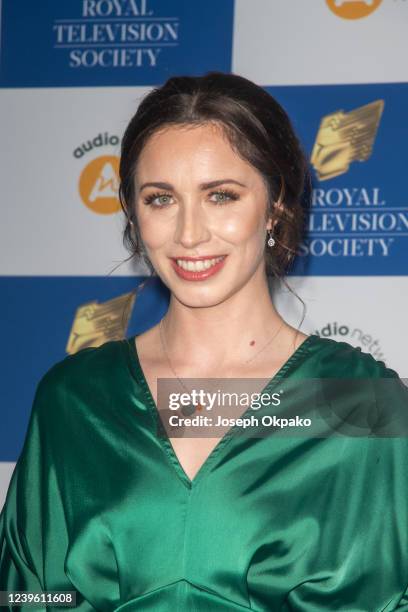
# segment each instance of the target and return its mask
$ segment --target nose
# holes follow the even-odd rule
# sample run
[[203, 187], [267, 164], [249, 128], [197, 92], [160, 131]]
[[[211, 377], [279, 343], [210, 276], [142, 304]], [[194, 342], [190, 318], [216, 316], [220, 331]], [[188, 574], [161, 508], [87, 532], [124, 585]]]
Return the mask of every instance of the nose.
[[193, 248], [209, 240], [211, 236], [207, 223], [205, 215], [198, 202], [191, 200], [179, 207], [177, 215], [177, 220], [174, 238], [174, 242], [182, 246], [187, 249]]

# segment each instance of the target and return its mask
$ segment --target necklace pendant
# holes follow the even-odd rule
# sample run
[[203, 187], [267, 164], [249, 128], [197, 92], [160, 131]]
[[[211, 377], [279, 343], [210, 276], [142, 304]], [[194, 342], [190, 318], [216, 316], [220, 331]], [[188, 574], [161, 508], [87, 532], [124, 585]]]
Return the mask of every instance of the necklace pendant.
[[193, 414], [195, 412], [196, 408], [197, 407], [192, 404], [190, 404], [186, 406], [182, 406], [181, 411], [184, 416], [189, 416]]

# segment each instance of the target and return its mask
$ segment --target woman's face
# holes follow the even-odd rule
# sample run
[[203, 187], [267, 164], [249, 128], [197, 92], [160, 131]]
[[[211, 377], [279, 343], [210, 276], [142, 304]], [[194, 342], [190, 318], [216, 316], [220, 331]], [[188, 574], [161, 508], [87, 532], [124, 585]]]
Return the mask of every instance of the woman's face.
[[183, 303], [190, 306], [210, 306], [220, 303], [244, 287], [255, 276], [261, 280], [263, 272], [266, 230], [272, 227], [270, 221], [266, 222], [267, 191], [260, 173], [235, 153], [217, 125], [206, 124], [202, 126], [171, 126], [152, 135], [144, 147], [137, 164], [135, 180], [135, 205], [140, 234], [148, 256], [158, 275], [174, 295]]

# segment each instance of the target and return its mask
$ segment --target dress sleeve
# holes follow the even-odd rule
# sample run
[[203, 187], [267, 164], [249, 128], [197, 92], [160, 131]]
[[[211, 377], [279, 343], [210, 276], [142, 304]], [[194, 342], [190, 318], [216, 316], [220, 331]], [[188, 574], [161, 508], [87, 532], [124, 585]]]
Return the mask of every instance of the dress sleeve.
[[[344, 558], [338, 574], [338, 582], [345, 592], [354, 585], [354, 605], [335, 606], [338, 610], [355, 609], [376, 612], [408, 612], [408, 388], [397, 372], [370, 355], [350, 350], [348, 358], [351, 365], [340, 363], [340, 370], [346, 380], [334, 377], [322, 383], [326, 402], [328, 423], [344, 439], [342, 471], [345, 475], [350, 468], [347, 490], [344, 494], [344, 542], [352, 534], [349, 551]], [[347, 447], [350, 449], [351, 466], [346, 469]], [[353, 566], [353, 556], [359, 559], [359, 566]]]
[[[44, 375], [37, 386], [23, 446], [11, 478], [4, 506], [0, 515], [0, 591], [71, 592], [75, 600], [75, 612], [92, 612], [100, 608], [95, 603], [102, 599], [101, 590], [105, 583], [103, 574], [108, 562], [98, 550], [88, 547], [79, 561], [75, 554], [75, 545], [81, 542], [82, 528], [93, 500], [89, 491], [80, 487], [79, 482], [88, 482], [77, 477], [78, 470], [83, 469], [95, 483], [95, 473], [89, 465], [83, 465], [82, 460], [87, 458], [86, 444], [91, 444], [96, 424], [89, 407], [94, 400], [93, 389], [99, 387], [100, 373], [91, 378], [96, 357], [100, 354], [97, 348], [87, 347], [53, 365]], [[30, 604], [30, 609], [45, 612], [60, 609], [61, 605], [53, 607], [48, 595], [48, 601], [34, 605]], [[110, 551], [109, 567], [116, 569], [113, 547]], [[116, 586], [115, 597], [119, 599], [119, 587], [106, 578], [109, 586], [113, 583], [111, 596]], [[95, 570], [105, 561], [100, 573], [101, 579], [95, 579]], [[2, 607], [0, 603], [0, 610], [18, 611], [19, 606]], [[82, 579], [82, 566], [87, 570]], [[21, 605], [21, 609], [26, 610], [28, 606]], [[70, 554], [73, 563], [69, 567]]]
[[388, 367], [381, 361], [377, 361], [378, 367], [378, 375], [373, 379], [377, 418], [372, 430], [372, 435], [380, 437], [403, 438], [408, 446], [408, 392], [407, 381], [400, 378], [396, 371]]
[[[43, 570], [44, 552], [44, 502], [48, 499], [47, 490], [49, 475], [46, 446], [47, 431], [41, 424], [41, 415], [49, 400], [49, 394], [46, 374], [37, 387], [22, 450], [14, 469], [7, 492], [6, 499], [0, 515], [0, 591], [45, 591]], [[31, 604], [30, 608], [34, 610], [46, 610], [47, 608]], [[17, 606], [5, 607], [1, 609], [8, 609], [14, 612], [21, 608]]]
[[406, 567], [404, 580], [401, 591], [396, 588], [396, 596], [390, 608], [384, 610], [397, 610], [401, 612], [408, 612], [408, 469], [408, 394], [407, 379], [401, 379], [396, 371], [386, 366], [384, 362], [378, 361], [378, 376], [375, 380], [375, 392], [378, 420], [373, 431], [373, 436], [381, 438], [388, 438], [388, 444], [391, 450], [389, 479], [393, 486], [393, 508], [396, 524], [396, 543], [393, 550], [400, 552], [394, 558], [394, 568]]

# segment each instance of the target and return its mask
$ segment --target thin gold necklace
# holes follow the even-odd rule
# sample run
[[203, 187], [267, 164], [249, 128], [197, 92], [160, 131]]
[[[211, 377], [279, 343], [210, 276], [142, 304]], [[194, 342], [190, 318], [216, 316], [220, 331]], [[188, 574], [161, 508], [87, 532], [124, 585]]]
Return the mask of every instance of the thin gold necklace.
[[[173, 373], [183, 388], [191, 395], [191, 390], [188, 389], [178, 375], [173, 366], [168, 352], [167, 346], [164, 335], [163, 323], [163, 319], [160, 320], [159, 329], [162, 347], [169, 365]], [[278, 335], [284, 325], [283, 321], [281, 325], [277, 331], [259, 351], [253, 356], [249, 359], [243, 363], [249, 363], [257, 356], [268, 346], [269, 346]], [[202, 406], [198, 405], [197, 407], [192, 404], [188, 406], [184, 406], [181, 410], [185, 416], [190, 416], [196, 409], [201, 410]]]

